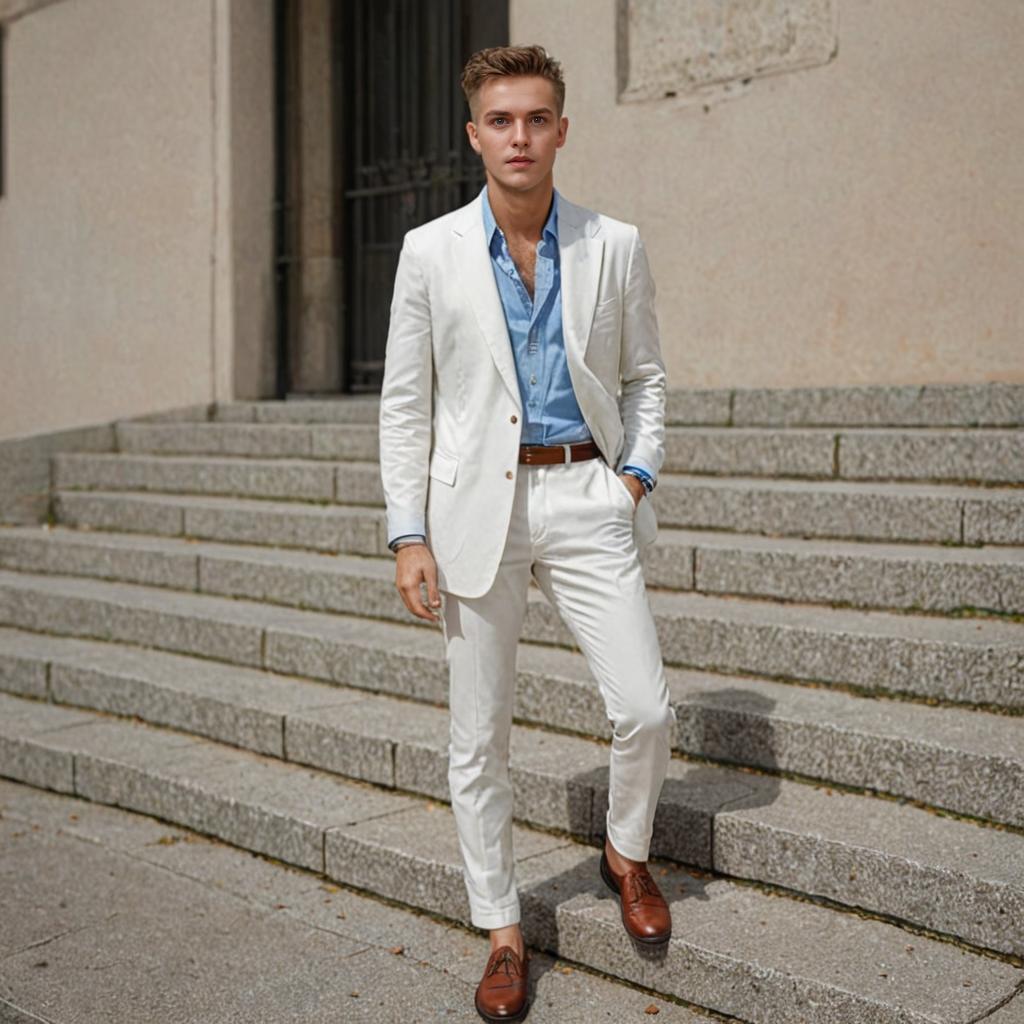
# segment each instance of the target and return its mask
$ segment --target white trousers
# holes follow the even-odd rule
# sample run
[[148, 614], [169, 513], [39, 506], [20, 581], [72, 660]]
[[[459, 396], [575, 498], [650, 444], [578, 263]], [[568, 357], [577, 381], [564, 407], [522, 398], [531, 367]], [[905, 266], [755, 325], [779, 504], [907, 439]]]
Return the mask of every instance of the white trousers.
[[659, 644], [633, 535], [634, 500], [625, 484], [600, 457], [566, 464], [519, 466], [509, 534], [493, 586], [478, 599], [442, 593], [442, 620], [450, 680], [449, 784], [473, 925], [490, 930], [520, 921], [519, 896], [515, 885], [512, 834], [513, 796], [509, 773], [509, 744], [514, 700], [517, 646], [525, 614], [531, 574], [566, 623], [595, 676], [612, 728], [606, 833], [615, 849], [628, 858], [644, 862], [648, 856], [656, 806], [669, 763], [675, 712], [670, 701]]

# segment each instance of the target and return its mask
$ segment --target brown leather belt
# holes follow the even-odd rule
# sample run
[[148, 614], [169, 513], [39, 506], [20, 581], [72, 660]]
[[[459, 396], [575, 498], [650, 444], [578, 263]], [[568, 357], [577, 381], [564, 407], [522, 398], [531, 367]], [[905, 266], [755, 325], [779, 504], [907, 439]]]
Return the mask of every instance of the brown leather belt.
[[566, 463], [599, 457], [601, 453], [597, 445], [592, 441], [578, 443], [554, 445], [521, 445], [519, 449], [519, 456], [518, 460], [520, 464], [547, 464]]

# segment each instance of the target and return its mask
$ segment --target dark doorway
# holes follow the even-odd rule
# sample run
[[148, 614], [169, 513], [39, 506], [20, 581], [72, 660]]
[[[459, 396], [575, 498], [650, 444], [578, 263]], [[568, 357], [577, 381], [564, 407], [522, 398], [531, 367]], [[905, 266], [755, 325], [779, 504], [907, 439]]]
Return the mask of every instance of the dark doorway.
[[459, 84], [460, 72], [469, 56], [480, 48], [508, 43], [508, 5], [506, 0], [346, 0], [338, 26], [342, 69], [340, 98], [343, 182], [343, 379], [345, 392], [380, 391], [394, 277], [404, 232], [470, 201], [485, 182], [484, 172], [464, 133], [468, 112]]

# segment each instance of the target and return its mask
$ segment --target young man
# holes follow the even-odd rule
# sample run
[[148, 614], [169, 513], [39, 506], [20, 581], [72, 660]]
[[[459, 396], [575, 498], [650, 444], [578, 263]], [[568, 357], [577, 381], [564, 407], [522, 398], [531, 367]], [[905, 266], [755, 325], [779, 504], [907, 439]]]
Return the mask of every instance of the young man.
[[412, 615], [442, 623], [450, 676], [449, 785], [473, 924], [490, 931], [491, 953], [476, 995], [477, 1009], [486, 1020], [518, 1019], [526, 1010], [527, 973], [512, 849], [512, 795], [508, 767], [517, 647], [532, 576], [570, 628], [599, 686], [613, 731], [601, 875], [619, 898], [624, 927], [639, 942], [663, 942], [672, 930], [668, 908], [646, 866], [657, 799], [667, 773], [674, 717], [638, 555], [658, 531], [648, 494], [664, 459], [664, 376], [648, 261], [636, 227], [569, 202], [553, 188], [553, 164], [568, 131], [561, 68], [540, 46], [487, 48], [473, 55], [463, 71], [462, 84], [471, 112], [467, 137], [486, 169], [486, 185], [471, 203], [406, 233], [395, 280], [380, 410], [380, 456], [390, 547], [397, 552], [396, 585]]

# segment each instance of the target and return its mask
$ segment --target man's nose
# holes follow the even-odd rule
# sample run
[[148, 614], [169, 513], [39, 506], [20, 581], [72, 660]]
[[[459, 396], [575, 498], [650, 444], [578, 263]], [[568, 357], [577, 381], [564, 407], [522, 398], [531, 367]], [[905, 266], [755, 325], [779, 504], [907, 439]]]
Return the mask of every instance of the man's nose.
[[529, 137], [527, 129], [527, 125], [525, 121], [515, 121], [514, 126], [513, 141], [515, 145], [527, 145], [529, 142]]

